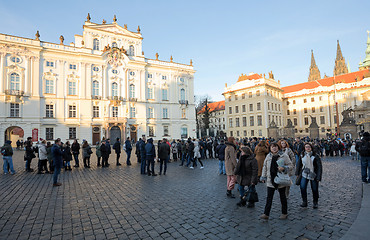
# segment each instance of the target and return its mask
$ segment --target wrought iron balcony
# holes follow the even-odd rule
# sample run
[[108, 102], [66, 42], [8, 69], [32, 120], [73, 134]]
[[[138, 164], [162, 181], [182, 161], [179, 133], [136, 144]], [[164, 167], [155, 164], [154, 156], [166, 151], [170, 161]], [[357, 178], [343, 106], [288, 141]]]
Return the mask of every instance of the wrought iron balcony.
[[132, 102], [137, 102], [137, 98], [129, 98], [129, 101]]
[[119, 96], [109, 96], [108, 99], [111, 100], [122, 101], [125, 99], [123, 97]]
[[7, 95], [18, 96], [22, 96], [24, 95], [24, 91], [18, 90], [5, 90], [5, 94]]
[[188, 100], [179, 100], [179, 104], [184, 105], [188, 105]]
[[92, 99], [96, 100], [100, 100], [103, 98], [101, 96], [93, 95], [92, 94]]

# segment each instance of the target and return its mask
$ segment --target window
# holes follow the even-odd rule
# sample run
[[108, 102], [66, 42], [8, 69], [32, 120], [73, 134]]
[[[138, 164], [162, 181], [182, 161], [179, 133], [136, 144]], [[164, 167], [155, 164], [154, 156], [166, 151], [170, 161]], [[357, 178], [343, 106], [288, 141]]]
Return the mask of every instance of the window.
[[99, 118], [99, 106], [93, 106], [93, 118]]
[[277, 111], [277, 104], [275, 102], [275, 111]]
[[149, 136], [152, 137], [154, 136], [154, 127], [152, 126], [147, 127], [149, 128]]
[[118, 96], [118, 84], [117, 83], [113, 83], [112, 86], [112, 95], [113, 97]]
[[114, 74], [118, 74], [118, 70], [117, 69], [113, 69], [112, 72]]
[[270, 102], [267, 103], [268, 109], [269, 111], [270, 109]]
[[167, 76], [163, 75], [162, 78], [162, 80], [167, 80]]
[[76, 64], [70, 64], [69, 67], [70, 70], [76, 70], [77, 68]]
[[315, 107], [312, 107], [312, 113], [315, 113]]
[[243, 127], [246, 127], [247, 125], [247, 118], [245, 117], [243, 117], [242, 120]]
[[169, 136], [169, 126], [163, 126], [163, 135], [165, 136]]
[[281, 116], [279, 116], [279, 124], [281, 127]]
[[236, 118], [236, 127], [240, 127], [240, 125], [239, 118]]
[[261, 136], [262, 136], [262, 130], [258, 130], [258, 135]]
[[320, 116], [320, 124], [325, 124], [325, 116]]
[[323, 112], [324, 111], [324, 107], [322, 106], [320, 106], [320, 112]]
[[168, 99], [168, 89], [162, 89], [162, 99], [163, 101], [167, 101]]
[[130, 56], [134, 56], [135, 54], [135, 50], [133, 45], [130, 45], [129, 48], [129, 54]]
[[305, 109], [304, 107], [304, 113], [307, 113], [308, 112], [306, 107]]
[[22, 60], [18, 57], [14, 56], [9, 59], [14, 63], [20, 63], [21, 61]]
[[153, 108], [149, 107], [148, 110], [148, 118], [154, 118], [154, 115]]
[[236, 132], [237, 137], [241, 136], [240, 135], [239, 131], [236, 131]]
[[296, 109], [293, 109], [293, 114], [296, 114]]
[[257, 117], [257, 124], [258, 126], [262, 126], [262, 117], [263, 116], [259, 115]]
[[322, 96], [319, 96], [319, 101], [322, 101]]
[[93, 42], [93, 50], [99, 50], [99, 40], [98, 39], [94, 39]]
[[20, 78], [19, 74], [15, 73], [12, 73], [10, 76], [10, 90], [20, 90]]
[[46, 104], [46, 118], [53, 118], [54, 116], [54, 105], [50, 104]]
[[129, 98], [135, 98], [135, 85], [134, 84], [130, 84], [129, 89]]
[[289, 101], [286, 102], [288, 106], [290, 103]]
[[92, 91], [92, 95], [95, 96], [99, 96], [99, 82], [95, 80], [96, 81], [93, 81], [92, 87], [93, 87]]
[[231, 117], [229, 120], [229, 127], [233, 127], [233, 121]]
[[230, 136], [233, 136], [233, 131], [230, 131]]
[[153, 77], [154, 76], [150, 73], [148, 73], [148, 79]]
[[118, 117], [118, 107], [117, 106], [113, 106], [112, 109], [112, 117]]
[[261, 103], [259, 101], [257, 104], [257, 111], [261, 110]]
[[48, 94], [53, 94], [54, 92], [54, 81], [52, 80], [45, 80], [45, 93]]
[[249, 104], [249, 111], [253, 111], [253, 104]]
[[290, 110], [287, 110], [287, 115], [290, 115]]
[[334, 115], [334, 124], [337, 124], [337, 117], [338, 116]]
[[254, 136], [254, 130], [251, 130], [251, 136]]
[[163, 108], [163, 119], [168, 119], [168, 108]]
[[99, 67], [95, 66], [91, 69], [95, 72], [98, 72], [100, 70]]
[[278, 111], [281, 111], [281, 107], [280, 106], [282, 105], [278, 104]]
[[186, 118], [186, 109], [182, 109], [182, 118]]
[[252, 98], [252, 92], [249, 92], [249, 98]]
[[68, 84], [68, 95], [77, 95], [76, 90], [76, 82], [69, 81]]
[[309, 132], [308, 128], [305, 128], [305, 132], [308, 133]]
[[231, 100], [231, 96], [229, 96], [228, 99], [229, 103]]
[[311, 99], [311, 102], [314, 102], [315, 100], [313, 96]]
[[307, 103], [307, 99], [304, 99], [303, 102], [306, 103]]
[[242, 99], [245, 99], [245, 93], [242, 94]]
[[76, 118], [77, 114], [77, 110], [75, 105], [69, 105], [69, 115], [68, 113], [69, 118]]
[[323, 126], [321, 129], [321, 132], [325, 132], [325, 128]]
[[246, 112], [246, 108], [245, 105], [242, 105], [242, 112]]
[[45, 136], [46, 140], [54, 140], [54, 129], [52, 128], [46, 128], [45, 131], [46, 135]]
[[130, 107], [130, 118], [136, 118], [136, 108], [134, 107]]
[[254, 126], [254, 116], [250, 116], [250, 126]]
[[69, 139], [76, 139], [76, 127], [70, 127], [69, 130]]
[[180, 82], [183, 83], [184, 83], [184, 78], [180, 78]]
[[247, 136], [247, 131], [245, 129], [243, 132], [244, 136]]
[[130, 74], [129, 72], [130, 76], [135, 76], [135, 72], [131, 71], [130, 70]]
[[346, 104], [343, 104], [343, 110], [346, 110], [347, 108]]
[[180, 99], [181, 101], [185, 101], [186, 97], [185, 96], [185, 89], [182, 88], [180, 91]]
[[256, 92], [256, 96], [260, 96], [260, 90], [257, 90]]
[[229, 107], [229, 114], [232, 114], [232, 107]]
[[333, 111], [336, 111], [336, 105], [333, 105]]
[[112, 44], [112, 48], [117, 48], [118, 46], [116, 42], [113, 42]]
[[238, 95], [235, 95], [235, 100], [238, 100]]
[[46, 61], [46, 66], [49, 67], [54, 67], [54, 62], [50, 61]]
[[239, 109], [238, 106], [235, 106], [235, 113], [239, 113]]
[[305, 117], [304, 120], [304, 124], [307, 125], [309, 124], [308, 119], [308, 117]]
[[293, 104], [296, 104], [296, 100], [293, 100]]
[[10, 103], [10, 117], [19, 117], [19, 104], [17, 103]]
[[182, 127], [181, 130], [181, 138], [183, 138], [183, 139], [188, 137], [187, 128], [188, 127]]
[[342, 98], [345, 99], [347, 98], [347, 94], [345, 92], [343, 95], [342, 93]]
[[148, 87], [148, 99], [154, 99], [153, 94], [153, 88], [152, 87]]
[[299, 125], [297, 123], [297, 118], [294, 118], [293, 121], [294, 126], [295, 126]]

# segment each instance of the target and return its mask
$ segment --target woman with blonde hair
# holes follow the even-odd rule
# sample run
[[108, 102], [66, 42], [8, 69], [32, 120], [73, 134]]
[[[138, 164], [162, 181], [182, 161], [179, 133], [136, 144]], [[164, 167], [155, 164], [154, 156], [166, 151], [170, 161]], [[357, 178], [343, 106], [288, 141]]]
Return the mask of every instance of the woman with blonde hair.
[[[293, 166], [292, 169], [290, 169], [289, 173], [288, 173], [290, 177], [294, 175], [295, 171], [295, 156], [287, 141], [283, 139], [282, 139], [278, 141], [278, 145], [280, 146], [280, 150], [281, 152], [287, 154], [290, 159], [292, 163]], [[290, 186], [287, 186], [286, 189], [286, 197], [289, 198], [290, 188]]]

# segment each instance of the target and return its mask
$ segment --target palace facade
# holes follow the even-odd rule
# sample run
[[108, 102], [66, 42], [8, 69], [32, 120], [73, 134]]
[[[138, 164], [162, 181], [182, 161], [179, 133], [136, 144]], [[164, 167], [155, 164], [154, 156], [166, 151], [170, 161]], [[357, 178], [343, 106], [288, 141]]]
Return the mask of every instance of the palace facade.
[[142, 34], [139, 26], [136, 32], [128, 30], [126, 26], [118, 26], [116, 16], [109, 25], [104, 19], [102, 24], [92, 23], [89, 14], [83, 26], [83, 35], [75, 35], [75, 42], [66, 45], [62, 35], [59, 43], [41, 42], [39, 31], [34, 39], [0, 34], [0, 131], [5, 134], [0, 139], [0, 146], [7, 139], [15, 140], [23, 135], [27, 137], [32, 136], [34, 140], [40, 139], [53, 140], [59, 137], [63, 140], [86, 139], [90, 144], [99, 141], [104, 137], [113, 139], [131, 137], [134, 141], [143, 135], [157, 140], [165, 137], [175, 139], [195, 137], [196, 123], [194, 109], [194, 68], [190, 59], [190, 64], [175, 63], [171, 55], [170, 61], [159, 60], [158, 52], [155, 59], [146, 58], [142, 49]]

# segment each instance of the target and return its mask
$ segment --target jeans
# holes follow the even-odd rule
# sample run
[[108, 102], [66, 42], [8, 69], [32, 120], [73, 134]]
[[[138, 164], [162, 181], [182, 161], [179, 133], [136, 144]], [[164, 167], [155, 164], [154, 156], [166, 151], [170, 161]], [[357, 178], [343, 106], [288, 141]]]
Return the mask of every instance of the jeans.
[[181, 156], [181, 166], [183, 166], [186, 156], [186, 154], [184, 151]]
[[32, 158], [30, 158], [26, 160], [25, 166], [26, 170], [30, 170], [31, 168], [30, 167], [32, 160]]
[[44, 169], [47, 173], [48, 172], [47, 163], [47, 159], [40, 160], [39, 158], [38, 167], [38, 172], [41, 173]]
[[193, 160], [193, 158], [189, 153], [188, 155], [186, 167], [188, 167]]
[[[267, 187], [267, 196], [265, 208], [264, 213], [265, 215], [269, 216], [271, 210], [273, 198], [276, 188]], [[279, 191], [280, 199], [282, 207], [282, 214], [287, 214], [287, 201], [285, 191], [286, 191], [285, 187], [281, 188], [276, 189]]]
[[121, 154], [120, 153], [116, 153], [116, 164], [119, 164], [119, 159]]
[[127, 165], [131, 165], [130, 159], [131, 153], [131, 149], [130, 151], [126, 151], [127, 157], [127, 162], [126, 160]]
[[[147, 173], [150, 174], [154, 174], [154, 165], [155, 163], [154, 156], [150, 155], [148, 156], [147, 154]], [[151, 167], [151, 171], [150, 169]]]
[[75, 165], [78, 166], [79, 166], [79, 162], [78, 155], [80, 154], [76, 153], [78, 154], [73, 154], [75, 162]]
[[299, 155], [297, 154], [295, 154], [296, 164], [295, 163], [296, 168], [299, 160]]
[[145, 174], [146, 172], [146, 161], [145, 157], [141, 157], [141, 174]]
[[[240, 185], [239, 183], [239, 188], [238, 186], [239, 192], [241, 197], [243, 197], [245, 193], [245, 186], [244, 185]], [[252, 185], [247, 188], [250, 188], [255, 190], [255, 185]]]
[[370, 157], [360, 156], [361, 166], [361, 171], [362, 181], [365, 182], [370, 182]]
[[307, 201], [307, 186], [309, 181], [310, 181], [312, 191], [313, 195], [313, 202], [318, 202], [319, 194], [318, 189], [319, 185], [318, 181], [314, 180], [309, 180], [305, 178], [303, 176], [300, 185], [302, 200], [302, 201], [306, 203]]
[[164, 164], [164, 171], [163, 171], [165, 175], [167, 170], [167, 166], [168, 160], [170, 158], [165, 158], [167, 159], [160, 159], [160, 173], [162, 173], [163, 162]]
[[226, 174], [225, 165], [225, 161], [223, 160], [219, 160], [219, 173], [220, 175], [223, 174], [225, 175]]
[[9, 168], [11, 173], [14, 174], [15, 172], [13, 165], [12, 156], [3, 156], [4, 163], [3, 166], [4, 173], [8, 173], [8, 165], [9, 163]]
[[55, 167], [55, 168], [53, 176], [53, 184], [56, 184], [58, 179], [58, 175], [60, 174], [61, 170], [61, 168], [59, 167]]

